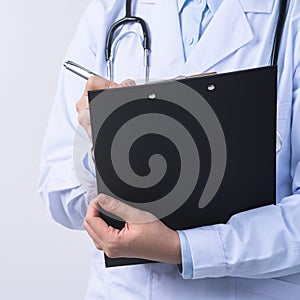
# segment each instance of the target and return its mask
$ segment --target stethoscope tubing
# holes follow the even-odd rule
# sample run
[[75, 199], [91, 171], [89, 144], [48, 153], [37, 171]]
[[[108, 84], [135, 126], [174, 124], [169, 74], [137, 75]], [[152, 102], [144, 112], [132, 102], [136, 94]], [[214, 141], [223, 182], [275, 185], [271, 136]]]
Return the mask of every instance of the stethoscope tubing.
[[[147, 26], [146, 22], [142, 18], [133, 16], [132, 13], [132, 0], [126, 0], [126, 12], [125, 17], [119, 20], [113, 24], [110, 28], [108, 32], [105, 51], [107, 66], [107, 75], [109, 80], [113, 81], [113, 53], [112, 48], [116, 31], [121, 27], [126, 24], [130, 24], [137, 23], [141, 26], [143, 34], [144, 61], [144, 75], [145, 83], [149, 82], [149, 65], [150, 43], [150, 37]], [[277, 65], [282, 34], [289, 3], [288, 0], [281, 0], [279, 12], [278, 19], [270, 61], [270, 65]], [[276, 133], [276, 153], [278, 154], [282, 146], [282, 140], [280, 135], [278, 131]]]
[[107, 73], [109, 80], [113, 81], [113, 53], [112, 48], [116, 31], [124, 25], [129, 24], [137, 23], [141, 26], [143, 34], [144, 61], [144, 74], [145, 82], [149, 82], [149, 64], [150, 42], [150, 37], [146, 22], [142, 18], [133, 16], [131, 12], [132, 2], [131, 0], [126, 0], [126, 13], [125, 17], [119, 20], [111, 26], [108, 32], [106, 43], [105, 53], [107, 65]]

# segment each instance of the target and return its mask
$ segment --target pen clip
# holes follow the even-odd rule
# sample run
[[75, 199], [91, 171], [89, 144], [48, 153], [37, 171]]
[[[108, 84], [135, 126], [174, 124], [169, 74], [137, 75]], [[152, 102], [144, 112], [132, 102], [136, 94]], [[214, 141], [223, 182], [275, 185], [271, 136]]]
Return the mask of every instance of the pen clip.
[[92, 76], [99, 76], [99, 75], [94, 73], [82, 66], [76, 63], [71, 61], [68, 61], [64, 63], [64, 67], [68, 70], [83, 78], [87, 80]]

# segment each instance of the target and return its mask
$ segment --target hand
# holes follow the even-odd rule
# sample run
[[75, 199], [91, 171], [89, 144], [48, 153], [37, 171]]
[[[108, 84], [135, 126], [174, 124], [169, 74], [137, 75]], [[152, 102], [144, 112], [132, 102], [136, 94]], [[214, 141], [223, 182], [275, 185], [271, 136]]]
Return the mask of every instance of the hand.
[[78, 121], [80, 125], [84, 128], [87, 133], [90, 140], [92, 142], [91, 126], [89, 108], [88, 95], [88, 91], [93, 90], [103, 90], [103, 89], [119, 87], [130, 86], [135, 85], [134, 81], [130, 79], [128, 79], [124, 81], [120, 84], [113, 82], [99, 76], [91, 76], [87, 82], [85, 90], [81, 98], [76, 104], [76, 109], [78, 113]]
[[[100, 195], [92, 201], [88, 208], [87, 214], [84, 223], [85, 228], [93, 240], [95, 245], [99, 250], [103, 250], [108, 257], [114, 258], [121, 257], [146, 259], [173, 264], [181, 264], [181, 254], [180, 241], [178, 233], [164, 225], [163, 223], [150, 213], [132, 207], [120, 201], [100, 193]], [[108, 212], [117, 216], [125, 221], [125, 227], [121, 230], [116, 229], [108, 225], [104, 220], [99, 217], [99, 205]]]

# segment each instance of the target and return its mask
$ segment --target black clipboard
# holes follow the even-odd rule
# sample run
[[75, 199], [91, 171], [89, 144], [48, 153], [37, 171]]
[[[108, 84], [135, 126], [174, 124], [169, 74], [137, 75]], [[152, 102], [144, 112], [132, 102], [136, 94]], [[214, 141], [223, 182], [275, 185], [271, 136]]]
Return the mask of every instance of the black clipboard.
[[[98, 192], [108, 194], [139, 208], [145, 208], [156, 215], [170, 228], [179, 230], [220, 223], [226, 223], [232, 215], [247, 210], [275, 203], [276, 195], [276, 156], [277, 66], [269, 66], [221, 74], [152, 83], [145, 85], [89, 92], [90, 108], [97, 177]], [[113, 259], [106, 257], [106, 267], [145, 263], [150, 261], [127, 258]], [[122, 228], [124, 223], [100, 211], [102, 218], [112, 226]], [[181, 184], [180, 191], [175, 189], [177, 184]], [[188, 170], [190, 180], [185, 180]], [[190, 137], [193, 141], [186, 141]], [[184, 138], [184, 129], [187, 133]]]

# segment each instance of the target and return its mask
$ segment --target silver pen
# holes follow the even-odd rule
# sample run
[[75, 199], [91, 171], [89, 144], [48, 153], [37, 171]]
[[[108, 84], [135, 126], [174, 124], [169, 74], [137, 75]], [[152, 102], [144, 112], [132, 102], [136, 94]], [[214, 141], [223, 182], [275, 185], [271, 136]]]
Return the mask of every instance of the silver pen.
[[[92, 76], [96, 76], [101, 77], [101, 76], [95, 73], [94, 73], [86, 68], [74, 62], [70, 61], [67, 61], [63, 63], [63, 65], [66, 69], [83, 78], [87, 80]], [[140, 81], [141, 80], [135, 80], [136, 85], [144, 85], [145, 83], [145, 81], [144, 80]], [[160, 81], [162, 80], [157, 80]]]
[[[63, 64], [66, 69], [87, 80], [92, 76], [101, 76], [76, 63], [71, 61], [68, 61]], [[218, 74], [215, 72], [210, 72], [208, 73], [198, 74], [187, 76], [185, 76], [181, 75], [175, 78], [167, 79], [158, 79], [154, 80], [154, 79], [147, 83], [161, 82], [164, 81], [172, 80], [176, 80], [187, 79], [195, 77], [200, 77]], [[143, 81], [135, 80], [137, 86], [138, 85], [144, 85], [145, 83], [143, 79]]]
[[66, 69], [85, 79], [87, 80], [92, 76], [98, 76], [100, 75], [96, 74], [89, 70], [84, 67], [83, 67], [78, 64], [71, 61], [68, 61], [63, 64]]

